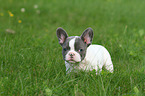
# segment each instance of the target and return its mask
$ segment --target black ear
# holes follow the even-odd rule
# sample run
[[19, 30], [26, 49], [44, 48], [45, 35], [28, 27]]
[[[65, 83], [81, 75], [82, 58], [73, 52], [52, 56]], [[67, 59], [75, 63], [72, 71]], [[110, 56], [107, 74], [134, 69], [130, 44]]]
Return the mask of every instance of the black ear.
[[65, 30], [64, 29], [59, 27], [60, 28], [57, 28], [56, 32], [59, 42], [60, 45], [62, 45], [65, 41], [68, 36]]
[[85, 43], [86, 43], [88, 47], [92, 42], [93, 36], [93, 32], [92, 28], [88, 28], [82, 33], [81, 38], [84, 42]]

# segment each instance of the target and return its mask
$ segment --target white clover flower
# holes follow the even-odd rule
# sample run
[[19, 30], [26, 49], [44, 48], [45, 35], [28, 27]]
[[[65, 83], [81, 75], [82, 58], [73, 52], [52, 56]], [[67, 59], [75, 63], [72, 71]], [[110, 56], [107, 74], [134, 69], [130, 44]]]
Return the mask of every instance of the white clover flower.
[[36, 10], [36, 13], [39, 14], [40, 14], [40, 10]]
[[21, 12], [25, 12], [25, 8], [21, 8]]
[[35, 4], [34, 7], [36, 10], [38, 7], [38, 5]]
[[14, 34], [15, 32], [15, 31], [11, 29], [7, 29], [5, 30], [7, 34], [8, 33]]

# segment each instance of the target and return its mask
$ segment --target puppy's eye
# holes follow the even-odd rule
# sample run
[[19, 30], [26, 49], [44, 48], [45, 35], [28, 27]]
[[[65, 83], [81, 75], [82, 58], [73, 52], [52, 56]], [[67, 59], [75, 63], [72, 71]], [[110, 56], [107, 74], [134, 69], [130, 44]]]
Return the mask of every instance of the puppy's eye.
[[84, 49], [79, 49], [79, 52], [82, 52], [83, 50]]
[[62, 49], [65, 51], [67, 51], [67, 49], [65, 48]]

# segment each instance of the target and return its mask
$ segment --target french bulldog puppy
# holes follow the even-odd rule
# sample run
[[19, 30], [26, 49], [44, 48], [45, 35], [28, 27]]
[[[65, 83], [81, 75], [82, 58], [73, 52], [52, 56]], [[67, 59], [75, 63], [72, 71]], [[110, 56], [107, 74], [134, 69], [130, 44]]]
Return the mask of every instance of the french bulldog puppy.
[[62, 51], [63, 59], [65, 60], [66, 72], [67, 73], [69, 73], [74, 70], [76, 71], [77, 70], [91, 71], [95, 69], [96, 70], [96, 74], [102, 71], [102, 67], [104, 66], [109, 72], [113, 73], [113, 65], [111, 59], [111, 57], [109, 53], [106, 48], [100, 45], [92, 44], [93, 34], [93, 30], [91, 28], [87, 28], [82, 34], [81, 36], [70, 36], [69, 38], [66, 32], [63, 28], [58, 28], [56, 32], [59, 42], [59, 43], [62, 47]]

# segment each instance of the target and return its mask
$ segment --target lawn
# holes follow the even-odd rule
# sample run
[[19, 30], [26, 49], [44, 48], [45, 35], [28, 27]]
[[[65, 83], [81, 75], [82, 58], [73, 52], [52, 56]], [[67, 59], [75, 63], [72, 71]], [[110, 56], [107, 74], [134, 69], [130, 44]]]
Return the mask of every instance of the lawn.
[[[0, 96], [145, 96], [145, 11], [145, 0], [0, 0]], [[63, 27], [67, 32], [71, 36], [77, 35], [81, 35], [86, 28], [91, 27], [94, 31], [94, 35], [93, 44], [97, 44], [105, 46], [107, 48], [111, 55], [114, 66], [114, 74], [108, 73], [104, 69], [101, 74], [96, 76], [94, 71], [90, 72], [83, 72], [73, 73], [66, 75], [65, 68], [65, 64], [62, 58], [61, 47], [58, 42], [56, 34], [56, 29], [59, 27]]]

